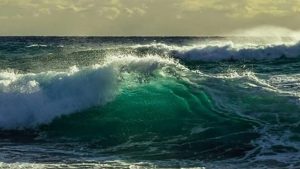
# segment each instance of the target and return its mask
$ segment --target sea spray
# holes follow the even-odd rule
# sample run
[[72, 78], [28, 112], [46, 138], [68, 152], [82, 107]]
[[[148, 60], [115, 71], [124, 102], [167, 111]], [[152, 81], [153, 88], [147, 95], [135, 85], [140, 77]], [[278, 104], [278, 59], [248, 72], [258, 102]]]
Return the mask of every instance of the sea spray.
[[99, 106], [111, 101], [118, 91], [118, 86], [124, 77], [123, 73], [137, 73], [143, 76], [149, 76], [155, 71], [169, 67], [170, 70], [177, 67], [183, 69], [183, 66], [181, 66], [172, 59], [162, 58], [155, 56], [148, 56], [141, 58], [134, 56], [111, 56], [103, 63], [81, 68], [74, 66], [70, 67], [66, 72], [57, 72], [51, 71], [34, 74], [35, 73], [22, 74], [11, 71], [2, 71], [0, 74], [0, 87], [2, 93], [0, 95], [0, 127], [7, 129], [35, 127], [39, 124], [49, 123], [55, 118], [64, 115], [78, 112], [94, 106]]
[[300, 62], [299, 43], [290, 39], [282, 38], [276, 41], [261, 37], [117, 37], [113, 38], [97, 37], [29, 37], [23, 38], [8, 37], [0, 39], [0, 161], [0, 168], [22, 164], [26, 167], [34, 163], [34, 167], [62, 167], [120, 167], [140, 166], [144, 167], [185, 168], [204, 166], [210, 168], [299, 168], [300, 154], [299, 129], [300, 92], [299, 88], [300, 80], [299, 74]]

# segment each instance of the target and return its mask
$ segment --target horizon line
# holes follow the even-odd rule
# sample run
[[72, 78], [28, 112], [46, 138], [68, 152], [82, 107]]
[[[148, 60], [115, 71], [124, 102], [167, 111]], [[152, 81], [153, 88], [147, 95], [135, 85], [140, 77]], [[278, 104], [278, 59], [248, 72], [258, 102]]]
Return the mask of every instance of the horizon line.
[[0, 39], [2, 37], [59, 37], [101, 37], [110, 37], [112, 38], [117, 37], [115, 38], [122, 37], [133, 37], [131, 38], [139, 37], [143, 38], [143, 37], [147, 38], [147, 37], [151, 38], [152, 37], [162, 37], [169, 38], [167, 37], [180, 38], [185, 38], [183, 37], [192, 38], [224, 38], [228, 37], [245, 38], [272, 38], [276, 37], [285, 38], [291, 38], [294, 36], [287, 36], [289, 35], [281, 36], [270, 36], [272, 35], [266, 36], [262, 36], [244, 35], [0, 35]]

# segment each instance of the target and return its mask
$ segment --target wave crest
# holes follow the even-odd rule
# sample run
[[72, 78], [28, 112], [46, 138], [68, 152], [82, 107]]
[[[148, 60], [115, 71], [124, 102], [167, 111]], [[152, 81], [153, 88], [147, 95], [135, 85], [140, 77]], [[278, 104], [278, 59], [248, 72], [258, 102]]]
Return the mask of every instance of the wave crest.
[[216, 61], [221, 60], [244, 59], [273, 59], [280, 58], [284, 57], [293, 58], [300, 56], [300, 43], [296, 43], [298, 44], [290, 45], [284, 44], [276, 45], [260, 46], [244, 48], [239, 48], [233, 45], [227, 45], [221, 46], [211, 45], [203, 47], [195, 47], [193, 48], [174, 51], [173, 52], [175, 56], [183, 59], [192, 60]]
[[136, 50], [148, 49], [148, 51], [158, 53], [162, 55], [168, 55], [185, 60], [189, 60], [210, 61], [233, 60], [243, 60], [241, 59], [250, 60], [271, 59], [282, 58], [282, 57], [291, 58], [300, 57], [300, 45], [299, 41], [289, 41], [291, 40], [270, 43], [264, 39], [252, 38], [237, 38], [226, 39], [222, 39], [206, 42], [206, 41], [198, 43], [195, 42], [189, 45], [185, 45], [181, 46], [161, 43], [153, 43], [145, 45], [136, 45], [131, 47]]
[[168, 65], [178, 65], [171, 59], [163, 58], [156, 56], [151, 56], [140, 58], [134, 56], [112, 57], [107, 58], [104, 63], [83, 68], [78, 68], [75, 66], [64, 72], [59, 72], [51, 71], [34, 74], [34, 73], [21, 74], [13, 71], [4, 71], [0, 72], [0, 128], [7, 129], [33, 127], [39, 124], [51, 122], [55, 118], [64, 115], [76, 112], [95, 106], [102, 105], [113, 99], [118, 90], [117, 89], [123, 72], [135, 72], [141, 74], [150, 74]]

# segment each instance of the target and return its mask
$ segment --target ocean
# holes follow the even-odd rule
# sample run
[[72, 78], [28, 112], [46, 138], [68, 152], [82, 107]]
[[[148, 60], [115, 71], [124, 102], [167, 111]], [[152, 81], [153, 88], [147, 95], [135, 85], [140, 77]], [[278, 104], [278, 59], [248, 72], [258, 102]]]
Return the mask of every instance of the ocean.
[[0, 168], [187, 168], [199, 169], [270, 168], [300, 168], [300, 44], [297, 40], [287, 37], [280, 38], [276, 37], [0, 37]]

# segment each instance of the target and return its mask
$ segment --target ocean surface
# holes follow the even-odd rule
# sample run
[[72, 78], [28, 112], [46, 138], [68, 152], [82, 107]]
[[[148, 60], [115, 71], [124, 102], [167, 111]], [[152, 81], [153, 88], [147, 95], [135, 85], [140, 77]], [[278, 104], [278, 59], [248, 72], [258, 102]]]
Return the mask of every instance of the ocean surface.
[[263, 37], [52, 37], [0, 37], [0, 168], [160, 168], [227, 169], [242, 168], [300, 168], [300, 43], [293, 38]]

